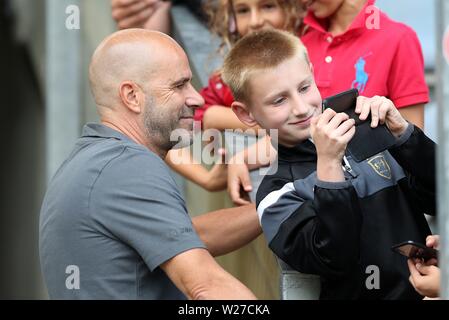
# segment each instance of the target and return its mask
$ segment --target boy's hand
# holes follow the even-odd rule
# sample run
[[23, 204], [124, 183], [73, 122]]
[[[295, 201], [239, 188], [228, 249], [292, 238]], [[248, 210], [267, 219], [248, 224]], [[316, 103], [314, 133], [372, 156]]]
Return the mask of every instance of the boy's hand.
[[408, 125], [407, 121], [402, 116], [391, 100], [384, 97], [376, 96], [370, 98], [358, 96], [355, 112], [361, 115], [358, 117], [362, 120], [366, 120], [371, 113], [371, 127], [373, 128], [377, 127], [379, 123], [387, 125], [393, 135], [397, 138], [404, 133]]
[[331, 109], [326, 109], [322, 114], [311, 119], [311, 135], [317, 150], [317, 176], [320, 180], [333, 182], [344, 181], [344, 175], [342, 169], [342, 160], [348, 143], [355, 133], [355, 121], [349, 117], [346, 113], [337, 113]]

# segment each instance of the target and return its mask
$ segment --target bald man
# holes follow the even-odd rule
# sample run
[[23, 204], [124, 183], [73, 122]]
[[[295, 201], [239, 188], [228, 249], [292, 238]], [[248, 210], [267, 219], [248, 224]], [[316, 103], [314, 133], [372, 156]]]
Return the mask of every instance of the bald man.
[[174, 40], [162, 33], [140, 29], [128, 29], [111, 35], [102, 42], [93, 55], [89, 71], [91, 87], [101, 120], [101, 124], [87, 124], [68, 159], [62, 164], [50, 183], [41, 209], [40, 232], [40, 254], [42, 268], [50, 298], [62, 299], [254, 299], [254, 295], [242, 284], [221, 268], [212, 257], [230, 252], [254, 239], [261, 232], [254, 206], [221, 210], [190, 219], [183, 199], [163, 159], [167, 153], [179, 141], [170, 141], [172, 130], [181, 129], [187, 134], [184, 140], [191, 138], [194, 109], [203, 104], [203, 100], [191, 85], [191, 72], [186, 54]]

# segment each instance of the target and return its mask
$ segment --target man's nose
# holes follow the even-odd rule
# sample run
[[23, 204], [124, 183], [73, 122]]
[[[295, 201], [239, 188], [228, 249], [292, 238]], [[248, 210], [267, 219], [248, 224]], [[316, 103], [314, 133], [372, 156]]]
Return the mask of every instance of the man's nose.
[[186, 100], [186, 106], [190, 108], [198, 108], [204, 105], [205, 102], [202, 96], [196, 91], [194, 87], [190, 84], [190, 89], [189, 94]]

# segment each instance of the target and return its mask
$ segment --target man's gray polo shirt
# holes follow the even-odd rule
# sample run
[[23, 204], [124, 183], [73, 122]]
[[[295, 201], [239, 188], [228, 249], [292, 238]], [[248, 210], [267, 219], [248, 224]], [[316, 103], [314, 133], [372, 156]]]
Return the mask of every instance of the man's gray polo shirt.
[[89, 124], [84, 127], [82, 136], [77, 142], [75, 148], [58, 170], [50, 183], [41, 209], [40, 226], [40, 250], [41, 264], [50, 297], [58, 299], [174, 299], [185, 298], [158, 266], [178, 254], [193, 248], [206, 248], [194, 230], [183, 199], [167, 165], [155, 154], [119, 132], [100, 124]]

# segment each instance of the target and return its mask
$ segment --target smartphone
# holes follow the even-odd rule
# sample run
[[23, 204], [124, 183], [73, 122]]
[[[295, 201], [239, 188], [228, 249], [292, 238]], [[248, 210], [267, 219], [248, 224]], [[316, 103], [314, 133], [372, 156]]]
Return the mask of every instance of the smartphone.
[[346, 91], [345, 91], [335, 95], [327, 98], [323, 100], [322, 105], [323, 113], [325, 109], [330, 108], [338, 113], [343, 112], [348, 113], [349, 117], [355, 120], [355, 125], [358, 125], [363, 122], [359, 119], [359, 115], [355, 113], [356, 104], [357, 102], [357, 98], [359, 94], [357, 89], [351, 89]]
[[438, 250], [431, 248], [427, 247], [423, 244], [412, 241], [408, 241], [392, 246], [391, 249], [395, 252], [410, 258], [423, 259], [421, 260], [427, 261], [433, 259], [438, 259]]
[[345, 112], [351, 118], [355, 120], [355, 133], [347, 147], [347, 151], [352, 158], [357, 162], [363, 161], [381, 152], [390, 148], [396, 144], [396, 139], [389, 130], [386, 125], [379, 124], [376, 128], [371, 128], [371, 116], [362, 121], [355, 112], [357, 102], [357, 98], [359, 94], [357, 89], [351, 89], [324, 99], [322, 105], [323, 111], [328, 108], [330, 108], [337, 112]]

